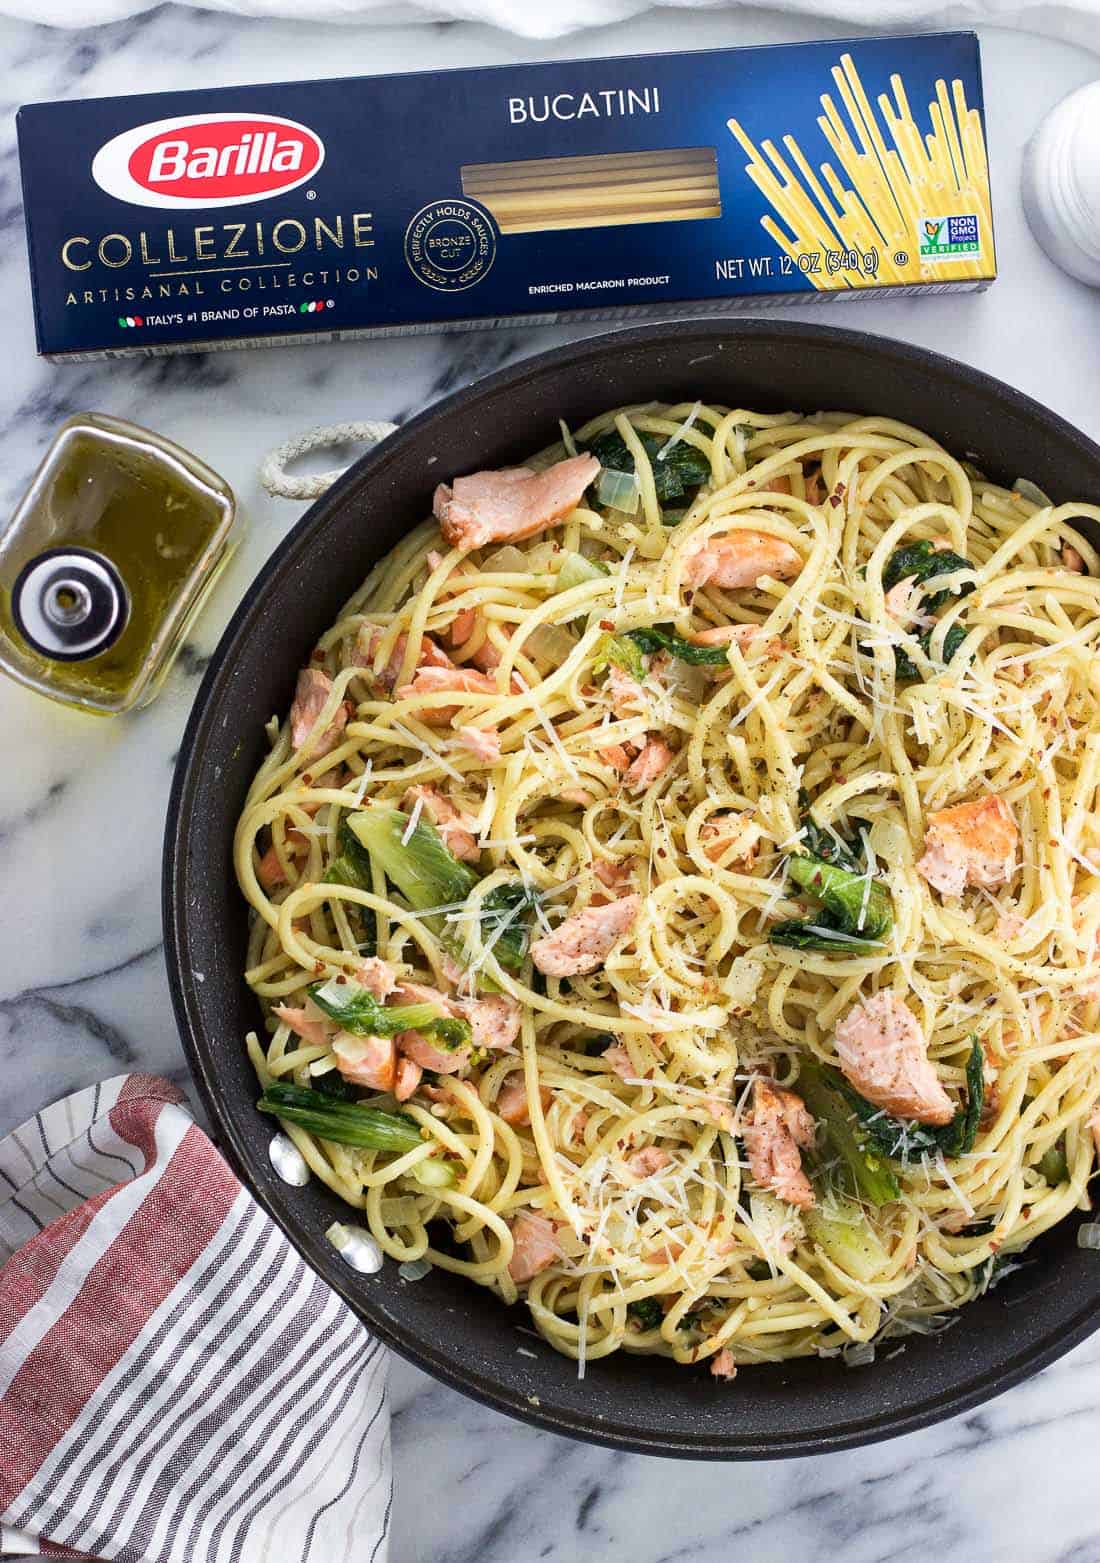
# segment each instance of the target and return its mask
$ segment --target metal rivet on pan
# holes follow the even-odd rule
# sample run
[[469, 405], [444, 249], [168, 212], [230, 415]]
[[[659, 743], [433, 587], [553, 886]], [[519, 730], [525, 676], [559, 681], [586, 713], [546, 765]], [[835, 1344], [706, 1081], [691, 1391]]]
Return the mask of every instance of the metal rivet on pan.
[[348, 1266], [359, 1273], [372, 1274], [381, 1270], [383, 1263], [383, 1254], [377, 1242], [367, 1230], [359, 1226], [335, 1223], [327, 1229], [325, 1236]]
[[269, 1159], [277, 1175], [287, 1184], [294, 1187], [304, 1187], [310, 1180], [311, 1172], [303, 1156], [287, 1135], [278, 1132], [271, 1141], [269, 1147]]

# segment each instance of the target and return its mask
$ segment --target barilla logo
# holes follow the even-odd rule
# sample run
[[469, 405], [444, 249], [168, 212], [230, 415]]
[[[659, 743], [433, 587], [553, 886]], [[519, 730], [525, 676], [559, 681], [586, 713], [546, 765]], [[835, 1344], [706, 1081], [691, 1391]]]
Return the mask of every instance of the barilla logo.
[[324, 161], [324, 143], [312, 130], [297, 122], [269, 115], [222, 113], [185, 116], [146, 123], [112, 138], [95, 154], [91, 170], [93, 179], [106, 193], [135, 205], [164, 208], [201, 208], [237, 205], [266, 199], [291, 191], [311, 179]]

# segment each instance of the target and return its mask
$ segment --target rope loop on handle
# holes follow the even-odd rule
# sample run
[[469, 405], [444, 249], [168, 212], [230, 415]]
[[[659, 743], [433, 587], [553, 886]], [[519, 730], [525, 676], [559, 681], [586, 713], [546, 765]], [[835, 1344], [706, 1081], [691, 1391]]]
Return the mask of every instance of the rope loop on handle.
[[296, 476], [286, 472], [287, 466], [311, 451], [329, 449], [350, 444], [376, 445], [395, 431], [397, 424], [383, 421], [358, 421], [319, 427], [295, 435], [271, 451], [263, 461], [260, 472], [261, 483], [270, 495], [297, 501], [317, 499], [330, 488], [346, 469], [338, 467], [322, 473]]

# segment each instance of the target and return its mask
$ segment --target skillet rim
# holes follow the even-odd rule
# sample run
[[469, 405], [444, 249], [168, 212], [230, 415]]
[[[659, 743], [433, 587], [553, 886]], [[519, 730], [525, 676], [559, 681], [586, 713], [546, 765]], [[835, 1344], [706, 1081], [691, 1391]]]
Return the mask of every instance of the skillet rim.
[[189, 980], [188, 825], [215, 718], [219, 685], [231, 673], [236, 642], [268, 584], [289, 572], [302, 549], [350, 494], [383, 470], [402, 448], [438, 421], [450, 420], [482, 402], [489, 405], [520, 378], [597, 359], [619, 346], [625, 350], [671, 341], [758, 338], [823, 345], [874, 360], [880, 373], [912, 367], [934, 372], [1024, 416], [1071, 445], [1100, 476], [1100, 446], [1058, 414], [995, 377], [944, 354], [872, 333], [799, 321], [716, 315], [607, 331], [519, 359], [429, 405], [359, 459], [293, 524], [254, 577], [222, 632], [192, 706], [178, 752], [167, 811], [162, 864], [162, 910], [166, 966], [174, 1013], [191, 1073], [224, 1154], [243, 1184], [303, 1257], [383, 1343], [437, 1379], [482, 1404], [545, 1431], [628, 1452], [692, 1459], [743, 1460], [784, 1458], [849, 1449], [914, 1432], [981, 1405], [1052, 1364], [1100, 1327], [1100, 1273], [1092, 1296], [1062, 1325], [959, 1385], [942, 1387], [910, 1408], [893, 1408], [830, 1430], [768, 1435], [654, 1433], [593, 1412], [587, 1416], [530, 1401], [526, 1394], [461, 1365], [420, 1334], [377, 1307], [321, 1235], [298, 1227], [270, 1198], [217, 1088], [217, 1047], [200, 1022], [194, 984]]

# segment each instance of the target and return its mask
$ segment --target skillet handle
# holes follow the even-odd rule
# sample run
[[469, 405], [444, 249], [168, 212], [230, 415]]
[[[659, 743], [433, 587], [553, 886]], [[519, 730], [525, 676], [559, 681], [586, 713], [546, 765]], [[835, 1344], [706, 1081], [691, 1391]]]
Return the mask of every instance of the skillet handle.
[[260, 472], [261, 483], [270, 495], [297, 501], [308, 501], [318, 498], [329, 489], [345, 469], [335, 468], [322, 473], [294, 476], [285, 471], [287, 466], [311, 451], [357, 444], [377, 444], [395, 431], [397, 424], [383, 421], [358, 421], [319, 427], [295, 435], [268, 453], [262, 464]]

